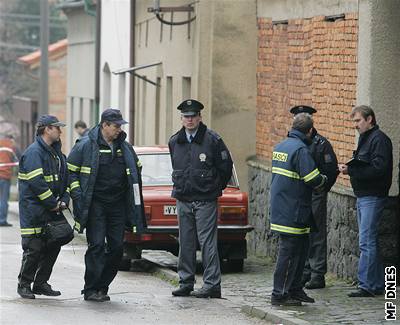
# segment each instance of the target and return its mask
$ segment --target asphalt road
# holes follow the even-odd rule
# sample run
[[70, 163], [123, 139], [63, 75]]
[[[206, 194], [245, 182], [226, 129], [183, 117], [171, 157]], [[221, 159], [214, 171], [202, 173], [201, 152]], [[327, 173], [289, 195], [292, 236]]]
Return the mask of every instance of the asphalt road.
[[0, 324], [7, 324], [97, 324], [230, 324], [267, 324], [263, 321], [249, 317], [240, 312], [240, 307], [227, 300], [217, 299], [180, 298], [171, 296], [172, 285], [146, 272], [119, 272], [110, 289], [111, 302], [96, 303], [84, 301], [80, 291], [83, 286], [84, 263], [83, 258], [86, 247], [82, 239], [75, 239], [73, 243], [63, 247], [54, 268], [52, 277], [49, 282], [53, 288], [62, 292], [61, 296], [53, 297], [36, 296], [36, 300], [29, 300], [20, 298], [16, 291], [17, 285], [17, 277], [20, 266], [22, 253], [17, 216], [10, 215], [9, 220], [15, 227], [0, 227]]

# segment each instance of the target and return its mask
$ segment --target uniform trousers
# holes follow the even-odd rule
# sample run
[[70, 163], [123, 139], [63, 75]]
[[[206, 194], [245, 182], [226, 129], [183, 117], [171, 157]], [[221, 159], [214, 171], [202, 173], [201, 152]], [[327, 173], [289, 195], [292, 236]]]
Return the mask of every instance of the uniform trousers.
[[309, 235], [309, 241], [308, 258], [306, 262], [303, 274], [303, 277], [307, 279], [312, 278], [324, 278], [327, 271], [327, 192], [319, 193], [313, 192], [312, 199], [312, 209], [317, 231], [313, 232]]
[[85, 284], [83, 292], [87, 295], [102, 289], [107, 294], [109, 286], [117, 274], [119, 265], [123, 255], [123, 242], [126, 216], [125, 205], [124, 201], [107, 204], [94, 200], [91, 205], [89, 212], [89, 217], [86, 229], [86, 234], [88, 246], [85, 256]]
[[18, 277], [19, 286], [24, 287], [29, 287], [33, 281], [34, 286], [39, 286], [47, 282], [51, 276], [52, 270], [62, 246], [47, 246], [44, 237], [40, 235], [36, 237], [22, 237], [22, 244], [23, 252], [21, 268]]
[[277, 299], [285, 299], [292, 293], [302, 290], [302, 281], [301, 281], [309, 244], [309, 238], [308, 234], [304, 235], [293, 235], [279, 234], [279, 247], [278, 256], [275, 269], [273, 282], [273, 289], [272, 296]]
[[203, 276], [204, 288], [220, 288], [221, 279], [220, 262], [218, 252], [217, 227], [217, 201], [200, 201], [186, 202], [177, 200], [177, 209], [179, 225], [179, 249], [178, 272], [180, 280], [180, 285], [193, 288], [195, 280], [196, 260], [196, 254], [197, 244], [199, 243], [202, 256], [203, 270], [204, 268]]

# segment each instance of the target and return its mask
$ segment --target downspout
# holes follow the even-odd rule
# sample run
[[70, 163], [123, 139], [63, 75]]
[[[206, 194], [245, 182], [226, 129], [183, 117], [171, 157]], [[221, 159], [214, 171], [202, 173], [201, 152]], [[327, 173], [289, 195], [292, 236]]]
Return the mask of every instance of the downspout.
[[[130, 115], [129, 126], [129, 141], [133, 146], [135, 138], [135, 77], [131, 72], [129, 75], [130, 80], [129, 97], [129, 111]], [[135, 35], [136, 13], [136, 0], [132, 0], [130, 10], [130, 67], [133, 67], [135, 64]]]
[[101, 39], [101, 19], [102, 1], [98, 0], [96, 8], [96, 23], [95, 56], [95, 87], [94, 120], [94, 124], [97, 124], [99, 122], [99, 118], [100, 88], [100, 61]]

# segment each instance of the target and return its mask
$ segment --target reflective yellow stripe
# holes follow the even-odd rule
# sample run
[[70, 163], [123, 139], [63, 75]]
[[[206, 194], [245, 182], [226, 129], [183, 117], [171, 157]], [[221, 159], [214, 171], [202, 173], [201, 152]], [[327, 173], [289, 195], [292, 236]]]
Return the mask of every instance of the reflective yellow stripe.
[[277, 167], [272, 167], [272, 173], [279, 174], [288, 177], [296, 179], [300, 179], [300, 175], [295, 172], [285, 169]]
[[81, 168], [70, 163], [67, 163], [68, 167], [69, 170], [75, 172], [79, 171], [80, 169]]
[[38, 228], [23, 228], [19, 229], [21, 230], [21, 235], [27, 235], [36, 234], [40, 234], [42, 232], [42, 228], [40, 227]]
[[136, 234], [136, 226], [133, 226], [132, 230], [134, 234], [135, 232]]
[[49, 189], [43, 193], [39, 195], [38, 196], [40, 200], [44, 200], [51, 196], [52, 195], [52, 191]]
[[117, 153], [122, 153], [122, 151], [123, 150], [119, 149], [118, 148]]
[[53, 175], [45, 175], [44, 178], [46, 182], [52, 182], [53, 180]]
[[138, 168], [142, 167], [142, 165], [140, 161], [138, 159], [137, 163], [137, 167], [140, 167]]
[[66, 192], [69, 193], [70, 193], [70, 187], [67, 187]]
[[79, 222], [75, 221], [74, 225], [74, 229], [75, 229], [79, 232], [81, 228], [81, 226]]
[[292, 234], [305, 234], [310, 233], [310, 228], [297, 228], [280, 225], [271, 223], [271, 230]]
[[58, 181], [59, 179], [57, 174], [55, 175], [54, 176], [55, 181]]
[[29, 180], [41, 174], [43, 174], [43, 170], [42, 168], [38, 168], [38, 169], [32, 171], [28, 173], [18, 173], [18, 178], [22, 180]]
[[312, 171], [312, 172], [305, 176], [303, 178], [305, 182], [308, 182], [320, 174], [319, 170], [317, 169], [319, 168], [317, 168]]
[[91, 168], [89, 167], [82, 166], [80, 172], [81, 170], [81, 174], [82, 173], [90, 174], [91, 172]]
[[126, 171], [127, 175], [130, 175], [130, 171], [129, 168], [126, 168]]
[[105, 149], [103, 150], [99, 150], [100, 153], [109, 153], [113, 152], [109, 149]]
[[76, 181], [72, 183], [71, 182], [70, 187], [71, 191], [78, 187], [80, 187], [80, 182], [78, 181]]

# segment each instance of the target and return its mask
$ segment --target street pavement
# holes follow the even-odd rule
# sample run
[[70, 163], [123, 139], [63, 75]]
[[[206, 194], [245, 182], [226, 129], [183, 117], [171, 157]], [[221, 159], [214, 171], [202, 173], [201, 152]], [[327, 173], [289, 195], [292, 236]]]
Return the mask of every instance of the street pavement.
[[110, 302], [97, 303], [84, 301], [80, 291], [83, 285], [85, 241], [83, 235], [78, 235], [72, 243], [63, 247], [54, 268], [49, 282], [53, 288], [62, 292], [62, 296], [56, 297], [36, 296], [35, 300], [21, 299], [16, 292], [17, 284], [17, 277], [20, 267], [22, 252], [20, 244], [19, 226], [16, 202], [11, 202], [9, 220], [15, 226], [0, 228], [0, 324], [38, 324], [42, 325], [53, 324], [61, 325], [66, 324], [200, 324], [266, 324], [266, 322], [249, 316], [241, 312], [239, 306], [229, 300], [219, 299], [201, 299], [189, 297], [172, 297], [171, 292], [175, 287], [169, 283], [158, 278], [147, 272], [119, 272], [111, 286], [109, 294], [111, 298]]
[[[59, 324], [82, 323], [93, 324], [95, 319], [98, 324], [119, 322], [123, 324], [133, 323], [184, 324], [266, 324], [265, 319], [274, 324], [386, 324], [384, 309], [385, 301], [383, 296], [371, 298], [349, 298], [346, 294], [356, 288], [329, 275], [326, 289], [309, 290], [308, 294], [317, 300], [315, 304], [304, 304], [300, 307], [274, 307], [270, 305], [270, 296], [272, 289], [273, 264], [263, 258], [250, 257], [246, 260], [243, 273], [232, 273], [225, 269], [222, 278], [222, 294], [224, 299], [205, 300], [192, 298], [179, 298], [171, 297], [171, 291], [177, 283], [176, 264], [178, 259], [170, 253], [159, 251], [143, 251], [143, 258], [159, 266], [155, 273], [131, 272], [119, 272], [111, 288], [111, 304], [94, 304], [83, 302], [79, 292], [82, 286], [84, 269], [83, 258], [85, 247], [82, 235], [74, 240], [74, 245], [68, 245], [63, 248], [55, 267], [51, 283], [63, 292], [62, 298], [51, 299], [45, 298], [28, 301], [20, 299], [15, 292], [17, 275], [21, 257], [16, 216], [12, 216], [11, 220], [16, 227], [0, 229], [1, 249], [1, 324], [19, 324], [18, 320], [12, 321], [13, 314], [29, 317], [30, 323], [51, 324], [56, 320]], [[196, 287], [202, 287], [201, 274], [198, 273]], [[246, 318], [241, 311], [257, 318]], [[16, 206], [14, 202], [10, 210], [16, 212]], [[35, 313], [39, 307], [44, 313]], [[390, 324], [400, 324], [393, 320]]]

